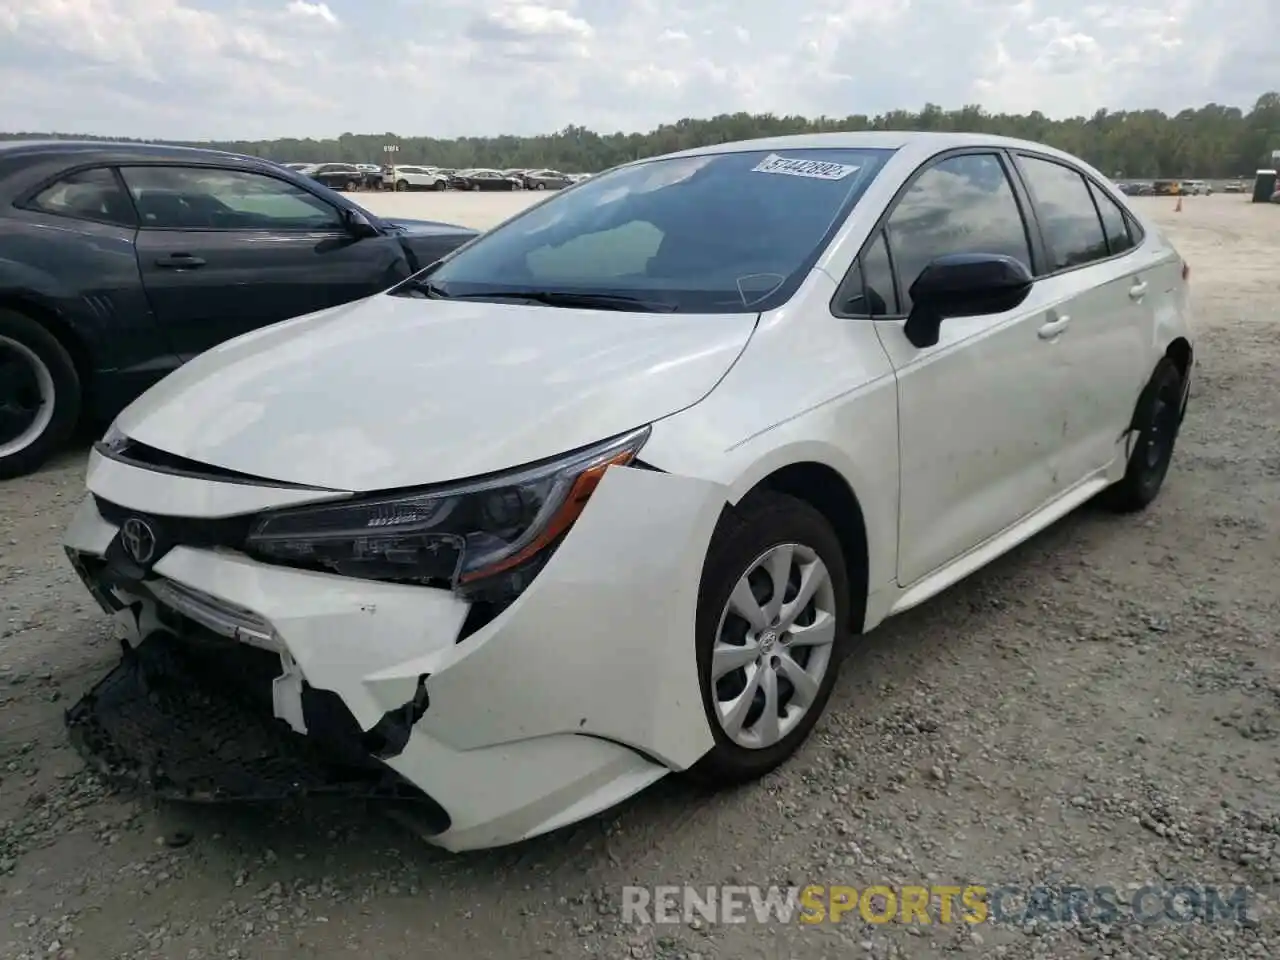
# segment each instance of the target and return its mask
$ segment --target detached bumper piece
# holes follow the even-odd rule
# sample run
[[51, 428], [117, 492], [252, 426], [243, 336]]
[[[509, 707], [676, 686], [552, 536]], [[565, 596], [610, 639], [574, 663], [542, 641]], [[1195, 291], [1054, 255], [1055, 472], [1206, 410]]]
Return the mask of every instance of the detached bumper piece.
[[425, 794], [360, 748], [358, 727], [334, 695], [308, 690], [308, 728], [322, 735], [303, 737], [270, 713], [271, 678], [279, 674], [278, 656], [239, 644], [193, 640], [155, 632], [135, 649], [127, 649], [123, 661], [65, 715], [72, 742], [90, 766], [109, 782], [169, 799], [197, 802], [261, 802], [320, 795], [410, 802], [442, 830], [449, 826], [449, 816]]

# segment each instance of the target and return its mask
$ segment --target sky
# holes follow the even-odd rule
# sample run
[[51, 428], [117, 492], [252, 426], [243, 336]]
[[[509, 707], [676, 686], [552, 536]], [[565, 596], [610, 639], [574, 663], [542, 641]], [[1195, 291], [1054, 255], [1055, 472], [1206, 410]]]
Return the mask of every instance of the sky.
[[266, 139], [378, 132], [441, 137], [552, 132], [572, 123], [602, 132], [646, 131], [666, 121], [740, 111], [839, 116], [937, 104], [949, 109], [976, 102], [993, 111], [1040, 111], [1055, 117], [1151, 107], [1172, 111], [1213, 101], [1249, 108], [1265, 90], [1280, 88], [1280, 0], [1118, 0], [1105, 4], [1062, 0], [348, 0], [0, 0], [0, 129], [175, 139]]

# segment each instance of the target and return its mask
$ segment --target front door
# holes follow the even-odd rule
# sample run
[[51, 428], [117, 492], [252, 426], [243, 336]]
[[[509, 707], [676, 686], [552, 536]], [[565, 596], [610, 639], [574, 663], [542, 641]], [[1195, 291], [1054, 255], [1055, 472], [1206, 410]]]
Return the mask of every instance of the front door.
[[152, 309], [180, 357], [186, 359], [231, 338], [260, 327], [371, 295], [390, 286], [411, 272], [402, 247], [394, 236], [356, 238], [344, 227], [339, 210], [329, 202], [285, 180], [257, 172], [199, 167], [137, 166], [120, 170], [138, 209], [140, 226], [136, 243], [140, 270]]
[[1053, 390], [1053, 306], [1036, 287], [1020, 308], [997, 315], [944, 319], [937, 345], [917, 349], [902, 332], [911, 306], [909, 288], [928, 263], [939, 256], [957, 253], [1006, 254], [1033, 266], [1026, 224], [1003, 157], [995, 152], [949, 155], [923, 170], [900, 199], [885, 226], [885, 237], [896, 277], [900, 320], [877, 322], [877, 330], [897, 374], [900, 449], [899, 584], [909, 586], [1036, 510], [1050, 497], [1058, 391]]

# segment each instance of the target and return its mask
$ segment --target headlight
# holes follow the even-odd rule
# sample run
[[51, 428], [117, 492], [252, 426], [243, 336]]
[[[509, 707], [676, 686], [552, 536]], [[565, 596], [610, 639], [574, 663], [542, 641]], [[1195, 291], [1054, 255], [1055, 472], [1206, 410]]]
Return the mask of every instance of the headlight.
[[114, 420], [101, 439], [100, 444], [109, 451], [113, 452], [117, 452], [129, 443], [128, 437], [118, 428]]
[[530, 467], [469, 482], [314, 507], [287, 509], [264, 514], [253, 524], [245, 549], [264, 560], [328, 571], [357, 578], [446, 585], [473, 597], [519, 593], [546, 560], [555, 544], [579, 516], [608, 466], [630, 464], [650, 434], [649, 426], [616, 438]]

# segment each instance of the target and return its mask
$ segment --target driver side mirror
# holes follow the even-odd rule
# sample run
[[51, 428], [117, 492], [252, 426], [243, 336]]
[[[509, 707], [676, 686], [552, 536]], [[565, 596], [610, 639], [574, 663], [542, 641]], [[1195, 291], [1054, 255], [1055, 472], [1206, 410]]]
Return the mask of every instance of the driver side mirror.
[[1010, 256], [990, 254], [954, 254], [936, 258], [926, 266], [909, 290], [913, 307], [903, 330], [909, 341], [918, 348], [933, 346], [938, 342], [941, 321], [948, 318], [991, 315], [1014, 309], [1026, 299], [1035, 281], [1022, 262]]
[[378, 236], [379, 232], [367, 216], [357, 209], [346, 208], [343, 215], [344, 226], [351, 235], [357, 238], [365, 238]]

